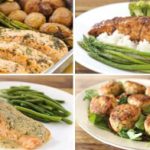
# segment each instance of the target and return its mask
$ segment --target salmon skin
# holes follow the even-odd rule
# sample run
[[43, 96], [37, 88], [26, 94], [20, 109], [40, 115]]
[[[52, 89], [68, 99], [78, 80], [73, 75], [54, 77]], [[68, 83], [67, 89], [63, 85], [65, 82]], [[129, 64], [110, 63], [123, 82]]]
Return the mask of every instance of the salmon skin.
[[0, 101], [0, 137], [8, 140], [18, 144], [19, 146], [28, 150], [32, 150], [35, 149], [40, 146], [44, 143], [50, 138], [50, 134], [49, 130], [44, 127], [41, 123], [30, 118], [26, 116], [17, 110], [11, 105], [1, 100]]
[[114, 31], [118, 30], [118, 32], [127, 35], [129, 35], [130, 39], [134, 41], [143, 41], [144, 39], [150, 42], [150, 17], [146, 17], [147, 16], [143, 17], [116, 17], [112, 19], [103, 21], [97, 24], [95, 24], [89, 32], [89, 35], [95, 36], [96, 37], [101, 34], [105, 32], [109, 34], [110, 36]]

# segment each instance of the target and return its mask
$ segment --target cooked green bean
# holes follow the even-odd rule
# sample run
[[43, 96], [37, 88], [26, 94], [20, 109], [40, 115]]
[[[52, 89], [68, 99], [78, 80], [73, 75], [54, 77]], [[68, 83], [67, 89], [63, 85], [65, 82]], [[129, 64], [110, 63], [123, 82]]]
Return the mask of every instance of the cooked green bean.
[[40, 113], [37, 112], [30, 109], [19, 106], [15, 106], [17, 110], [18, 110], [22, 112], [27, 113], [31, 115], [33, 115], [38, 118], [41, 119], [45, 120], [46, 121], [51, 121], [58, 122], [62, 120], [62, 117], [56, 116], [51, 116]]
[[[68, 124], [71, 124], [71, 121], [66, 118], [70, 115], [70, 112], [65, 109], [65, 108], [60, 104], [65, 102], [62, 100], [54, 99], [46, 95], [42, 92], [37, 91], [32, 89], [28, 86], [13, 86], [7, 89], [0, 90], [0, 97], [2, 97], [6, 99], [7, 101], [8, 102], [15, 106], [18, 110], [22, 112], [28, 116], [32, 117], [34, 119], [39, 120], [45, 122], [56, 121], [58, 122], [62, 120]], [[65, 118], [64, 120], [61, 119]]]

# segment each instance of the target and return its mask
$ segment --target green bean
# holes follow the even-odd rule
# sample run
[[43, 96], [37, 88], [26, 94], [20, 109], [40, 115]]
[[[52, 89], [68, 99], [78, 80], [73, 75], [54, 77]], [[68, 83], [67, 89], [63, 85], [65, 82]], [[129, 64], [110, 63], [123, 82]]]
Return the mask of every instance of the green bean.
[[68, 124], [72, 124], [72, 121], [66, 118], [62, 118], [62, 122], [63, 121]]
[[61, 121], [65, 116], [64, 123], [65, 121], [68, 125], [70, 123], [71, 125], [71, 121], [66, 118], [66, 117], [70, 115], [70, 112], [65, 109], [65, 108], [60, 104], [65, 102], [63, 100], [55, 99], [54, 99], [46, 95], [42, 92], [37, 91], [32, 89], [28, 86], [13, 86], [8, 89], [6, 89], [0, 90], [0, 97], [2, 97], [4, 98], [10, 103], [14, 106], [20, 111], [30, 117], [34, 119], [39, 120], [45, 122], [55, 121], [57, 122]]
[[22, 112], [27, 113], [36, 117], [40, 119], [46, 120], [47, 121], [51, 121], [58, 122], [62, 120], [62, 117], [55, 116], [51, 116], [39, 113], [30, 109], [25, 108], [20, 106], [15, 106], [16, 109]]
[[36, 105], [26, 101], [18, 100], [14, 100], [10, 102], [13, 104], [18, 104], [22, 106], [23, 105], [28, 106], [26, 107], [31, 108], [41, 113], [46, 113], [47, 111], [41, 107], [39, 107]]
[[71, 115], [69, 114], [71, 113], [64, 108], [51, 101], [45, 100], [46, 104], [47, 104], [54, 107], [55, 108], [62, 111], [67, 115]]

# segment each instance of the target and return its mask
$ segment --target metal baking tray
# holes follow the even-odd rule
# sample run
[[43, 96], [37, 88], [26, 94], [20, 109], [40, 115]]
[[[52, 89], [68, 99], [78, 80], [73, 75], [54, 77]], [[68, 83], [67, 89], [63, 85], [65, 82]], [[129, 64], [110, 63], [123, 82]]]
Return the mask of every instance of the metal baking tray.
[[73, 49], [69, 51], [68, 54], [65, 55], [60, 61], [55, 64], [53, 65], [55, 66], [53, 66], [43, 73], [49, 74], [54, 73], [62, 73], [72, 62], [73, 64]]

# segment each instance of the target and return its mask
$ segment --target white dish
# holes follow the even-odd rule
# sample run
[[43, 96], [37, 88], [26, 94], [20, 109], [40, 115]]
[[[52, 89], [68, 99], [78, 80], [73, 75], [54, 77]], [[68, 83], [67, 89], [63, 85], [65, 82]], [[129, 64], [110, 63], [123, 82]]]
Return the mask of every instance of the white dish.
[[77, 42], [82, 40], [83, 36], [83, 35], [87, 35], [88, 32], [94, 24], [98, 23], [103, 20], [111, 19], [115, 17], [119, 17], [130, 16], [128, 6], [129, 3], [117, 3], [115, 4], [107, 5], [105, 6], [96, 8], [85, 13], [84, 13], [75, 19], [75, 30], [74, 34], [75, 38], [75, 60], [82, 65], [90, 69], [99, 73], [110, 74], [136, 74], [135, 72], [131, 72], [117, 69], [114, 68], [97, 61], [88, 56], [87, 52], [80, 47]]
[[[84, 94], [86, 89], [80, 93], [76, 96], [76, 102], [75, 106], [76, 108], [76, 120], [77, 122], [83, 130], [84, 130], [89, 134], [96, 139], [105, 143], [116, 147], [125, 149], [130, 150], [149, 150], [150, 148], [150, 143], [148, 142], [146, 142], [132, 141], [128, 139], [122, 138], [108, 131], [103, 130], [96, 127], [92, 124], [89, 122], [88, 117], [88, 101], [83, 101]], [[123, 82], [127, 80], [134, 81], [142, 84], [146, 86], [150, 86], [150, 80], [134, 79], [118, 79], [118, 81], [122, 81]], [[100, 86], [101, 85], [105, 83], [106, 82], [101, 82], [101, 83], [91, 87], [87, 88], [88, 89], [98, 89]]]
[[[47, 123], [45, 124], [44, 124], [47, 129], [51, 131], [52, 137], [48, 142], [38, 149], [39, 150], [51, 150], [49, 149], [55, 150], [59, 150], [63, 148], [63, 149], [68, 150], [73, 150], [74, 148], [74, 124], [72, 125], [68, 125], [64, 123]], [[2, 81], [0, 84], [1, 84], [0, 89], [8, 88], [11, 86], [28, 85], [33, 89], [43, 92], [47, 95], [51, 97], [56, 99], [60, 99], [60, 98], [65, 101], [64, 107], [72, 113], [73, 114], [69, 117], [72, 121], [74, 117], [73, 112], [73, 108], [74, 104], [73, 97], [72, 95], [58, 89], [47, 86], [25, 82], [8, 82]], [[0, 149], [1, 150], [1, 147]]]

